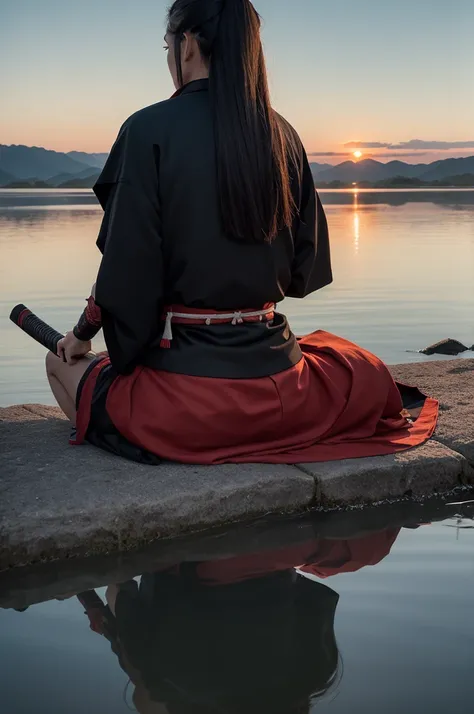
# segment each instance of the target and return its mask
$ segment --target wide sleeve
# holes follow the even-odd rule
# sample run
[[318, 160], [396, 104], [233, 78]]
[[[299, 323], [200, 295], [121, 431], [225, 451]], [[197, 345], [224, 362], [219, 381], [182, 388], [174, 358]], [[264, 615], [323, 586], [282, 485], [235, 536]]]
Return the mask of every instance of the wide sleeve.
[[299, 213], [294, 234], [294, 257], [292, 267], [291, 283], [286, 292], [286, 297], [301, 298], [331, 283], [332, 277], [328, 226], [326, 216], [319, 197], [315, 189], [312, 174], [306, 154], [303, 149], [303, 164], [302, 169]]
[[163, 267], [160, 230], [160, 215], [157, 156], [158, 148], [146, 140], [146, 130], [130, 120], [122, 128], [108, 160], [94, 190], [104, 210], [104, 216], [97, 243], [103, 255], [98, 274], [96, 288], [96, 302], [102, 310], [102, 322], [105, 341], [113, 367], [121, 374], [130, 373], [138, 362], [147, 345], [156, 337], [159, 329], [163, 286]]

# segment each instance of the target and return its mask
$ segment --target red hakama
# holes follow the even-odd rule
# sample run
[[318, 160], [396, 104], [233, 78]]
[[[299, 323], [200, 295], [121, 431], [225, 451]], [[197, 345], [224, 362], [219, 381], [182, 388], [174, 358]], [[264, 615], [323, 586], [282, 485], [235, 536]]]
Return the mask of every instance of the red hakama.
[[[374, 355], [344, 339], [323, 331], [317, 331], [298, 340], [304, 357], [291, 368], [268, 377], [249, 379], [229, 379], [189, 376], [137, 366], [129, 376], [111, 375], [95, 407], [94, 398], [102, 374], [111, 369], [109, 359], [99, 360], [85, 377], [79, 393], [76, 444], [87, 438], [95, 444], [137, 460], [154, 463], [141, 455], [154, 455], [160, 459], [195, 464], [214, 464], [256, 462], [271, 463], [292, 463], [318, 462], [396, 453], [421, 444], [431, 437], [436, 426], [438, 407], [437, 400], [423, 397], [421, 413], [414, 422], [402, 415], [403, 405], [400, 388], [394, 381], [387, 367]], [[100, 424], [104, 416], [122, 444], [130, 445], [136, 452], [128, 455], [125, 449], [101, 443]], [[95, 414], [100, 407], [106, 414]]]

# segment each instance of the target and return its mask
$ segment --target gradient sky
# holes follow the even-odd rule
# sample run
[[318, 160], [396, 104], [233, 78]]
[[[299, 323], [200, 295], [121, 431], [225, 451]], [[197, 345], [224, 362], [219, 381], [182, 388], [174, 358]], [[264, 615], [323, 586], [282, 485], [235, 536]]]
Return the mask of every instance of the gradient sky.
[[[474, 155], [474, 101], [473, 82], [474, 60], [474, 0], [260, 0], [254, 2], [264, 21], [263, 33], [274, 106], [297, 128], [313, 161], [339, 163], [354, 150], [347, 142], [361, 142], [363, 153], [388, 160], [394, 155], [411, 162], [428, 161], [449, 156]], [[0, 0], [0, 143], [36, 145], [57, 150], [108, 151], [123, 120], [135, 110], [168, 97], [173, 90], [162, 45], [167, 0]], [[403, 144], [415, 139], [427, 142], [420, 151]], [[364, 150], [363, 145], [375, 143], [388, 145]], [[442, 150], [434, 142], [447, 142]]]

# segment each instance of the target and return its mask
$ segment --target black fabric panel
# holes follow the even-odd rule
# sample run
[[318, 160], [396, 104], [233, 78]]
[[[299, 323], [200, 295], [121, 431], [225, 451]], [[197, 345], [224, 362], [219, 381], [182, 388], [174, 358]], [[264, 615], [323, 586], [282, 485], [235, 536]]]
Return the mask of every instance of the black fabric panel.
[[173, 98], [138, 111], [125, 122], [94, 190], [105, 212], [97, 243], [103, 255], [96, 286], [96, 302], [102, 309], [104, 334], [111, 361], [117, 373], [127, 374], [140, 364], [184, 374], [230, 378], [249, 378], [274, 374], [295, 365], [302, 355], [284, 318], [276, 320], [270, 329], [260, 325], [218, 326], [203, 328], [173, 327], [176, 337], [170, 350], [160, 350], [159, 344], [163, 328], [162, 311], [167, 304], [214, 310], [257, 309], [270, 302], [279, 303], [286, 295], [302, 297], [329, 284], [332, 279], [327, 224], [323, 209], [315, 191], [309, 163], [298, 136], [288, 123], [280, 119], [295, 161], [292, 176], [292, 190], [299, 213], [292, 227], [281, 232], [271, 244], [246, 243], [234, 240], [224, 234], [220, 220], [213, 125], [207, 79], [188, 84]]
[[[152, 465], [157, 465], [163, 462], [158, 456], [128, 441], [117, 429], [109, 417], [106, 407], [107, 393], [117, 374], [111, 364], [100, 370], [95, 386], [91, 404], [90, 419], [86, 436], [86, 440], [93, 445], [104, 450], [132, 461]], [[77, 399], [79, 404], [80, 395], [85, 381], [84, 377], [79, 386]], [[92, 363], [92, 367], [96, 364]]]

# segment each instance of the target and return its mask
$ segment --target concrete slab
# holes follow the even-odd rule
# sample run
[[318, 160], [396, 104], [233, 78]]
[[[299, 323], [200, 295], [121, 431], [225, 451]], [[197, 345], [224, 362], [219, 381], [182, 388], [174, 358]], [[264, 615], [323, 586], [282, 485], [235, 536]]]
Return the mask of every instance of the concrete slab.
[[0, 569], [41, 560], [128, 549], [154, 539], [172, 536], [188, 531], [195, 531], [218, 524], [250, 518], [270, 512], [286, 512], [307, 508], [314, 500], [314, 479], [292, 466], [254, 465], [228, 465], [216, 467], [200, 467], [169, 464], [153, 467], [127, 462], [88, 446], [70, 447], [67, 442], [68, 426], [54, 408], [31, 406], [0, 410], [0, 443], [1, 455], [0, 502]]
[[441, 400], [441, 418], [434, 440], [418, 449], [391, 456], [303, 466], [237, 465], [198, 467], [169, 464], [151, 467], [126, 462], [88, 446], [73, 448], [68, 446], [68, 424], [58, 409], [41, 405], [22, 405], [0, 410], [0, 568], [74, 556], [120, 552], [141, 546], [155, 539], [173, 536], [231, 522], [246, 521], [266, 513], [290, 512], [320, 505], [327, 507], [376, 502], [411, 495], [423, 497], [452, 490], [456, 485], [474, 482], [474, 360], [459, 359], [397, 366], [390, 369], [399, 381], [420, 385], [421, 390]]
[[412, 500], [361, 509], [330, 511], [314, 511], [296, 516], [267, 517], [245, 524], [236, 524], [195, 535], [156, 541], [136, 551], [83, 558], [76, 558], [11, 569], [0, 573], [0, 608], [24, 608], [33, 604], [125, 581], [145, 572], [154, 572], [184, 562], [204, 562], [236, 558], [258, 553], [260, 559], [264, 554], [268, 562], [277, 562], [291, 551], [296, 553], [301, 545], [312, 542], [316, 551], [324, 540], [350, 541], [355, 538], [368, 538], [372, 535], [402, 527], [415, 528], [420, 524], [460, 517], [472, 518], [474, 514], [474, 502], [458, 504], [473, 497], [461, 489], [450, 500], [457, 502], [449, 506], [443, 499], [430, 499], [422, 504]]
[[474, 360], [458, 359], [457, 360], [435, 361], [394, 366], [390, 368], [395, 378], [402, 382], [418, 386], [421, 390], [440, 401], [440, 416], [435, 439], [466, 457], [470, 464], [474, 466]]
[[454, 452], [442, 444], [432, 441], [420, 447], [393, 455], [354, 459], [332, 462], [298, 465], [306, 472], [315, 478], [317, 486], [316, 496], [318, 503], [324, 507], [372, 503], [407, 496], [424, 497], [448, 491], [458, 485], [466, 484], [472, 476], [471, 468], [463, 456]]

